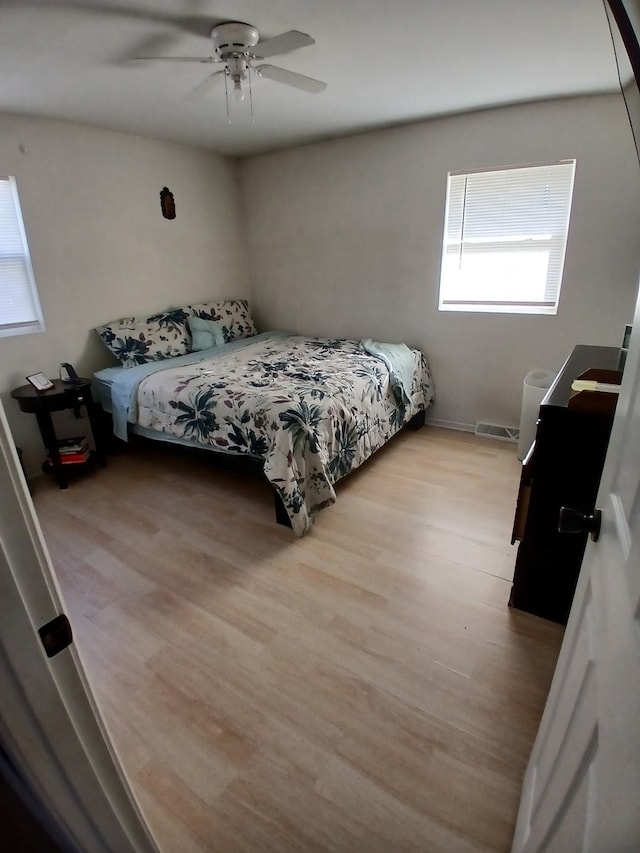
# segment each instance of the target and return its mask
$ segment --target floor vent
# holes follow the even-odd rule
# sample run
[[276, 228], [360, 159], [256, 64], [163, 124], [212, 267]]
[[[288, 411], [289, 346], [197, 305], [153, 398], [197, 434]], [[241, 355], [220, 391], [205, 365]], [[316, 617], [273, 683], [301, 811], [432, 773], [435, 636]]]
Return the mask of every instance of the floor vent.
[[475, 436], [494, 438], [495, 439], [517, 443], [519, 438], [519, 427], [479, 422], [475, 426]]

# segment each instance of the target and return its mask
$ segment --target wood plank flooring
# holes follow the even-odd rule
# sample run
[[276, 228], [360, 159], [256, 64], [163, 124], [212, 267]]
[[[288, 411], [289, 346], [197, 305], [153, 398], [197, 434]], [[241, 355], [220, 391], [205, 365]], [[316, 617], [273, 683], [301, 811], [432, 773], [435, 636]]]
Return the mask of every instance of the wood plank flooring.
[[563, 634], [560, 626], [507, 608], [516, 549], [509, 544], [519, 475], [515, 446], [427, 426], [418, 432], [404, 432], [337, 487], [338, 503], [318, 516], [311, 533], [300, 540], [274, 522], [271, 490], [257, 474], [218, 463], [213, 458], [140, 442], [108, 458], [108, 468], [86, 471], [61, 492], [48, 477], [35, 480], [34, 499], [74, 630], [79, 653], [126, 772], [162, 850], [172, 853], [255, 851], [509, 851], [522, 781]]

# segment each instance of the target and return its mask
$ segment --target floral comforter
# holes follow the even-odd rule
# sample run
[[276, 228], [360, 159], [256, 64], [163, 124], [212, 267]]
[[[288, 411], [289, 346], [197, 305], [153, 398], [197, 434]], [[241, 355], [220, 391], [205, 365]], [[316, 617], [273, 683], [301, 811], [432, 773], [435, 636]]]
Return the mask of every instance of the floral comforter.
[[431, 376], [423, 353], [406, 348], [414, 368], [407, 394], [398, 403], [390, 382], [390, 370], [386, 362], [367, 353], [359, 342], [266, 334], [205, 352], [198, 362], [157, 368], [137, 382], [136, 424], [218, 450], [247, 455], [264, 460], [264, 473], [279, 493], [296, 535], [303, 535], [309, 528], [315, 513], [335, 501], [334, 483], [368, 458], [418, 412], [427, 408], [433, 397]]

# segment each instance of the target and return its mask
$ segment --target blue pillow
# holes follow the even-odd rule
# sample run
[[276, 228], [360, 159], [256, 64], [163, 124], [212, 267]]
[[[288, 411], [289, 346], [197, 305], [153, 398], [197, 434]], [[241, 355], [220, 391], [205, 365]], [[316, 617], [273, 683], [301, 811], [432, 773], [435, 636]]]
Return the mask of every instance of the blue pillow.
[[249, 337], [257, 334], [256, 326], [250, 313], [247, 300], [221, 300], [213, 302], [203, 303], [187, 306], [184, 310], [194, 316], [204, 319], [216, 321], [222, 330], [225, 344], [237, 339]]
[[223, 345], [225, 341], [221, 326], [216, 321], [203, 319], [203, 318], [192, 316], [188, 318], [188, 323], [192, 337], [192, 351], [199, 351], [211, 348], [211, 347]]

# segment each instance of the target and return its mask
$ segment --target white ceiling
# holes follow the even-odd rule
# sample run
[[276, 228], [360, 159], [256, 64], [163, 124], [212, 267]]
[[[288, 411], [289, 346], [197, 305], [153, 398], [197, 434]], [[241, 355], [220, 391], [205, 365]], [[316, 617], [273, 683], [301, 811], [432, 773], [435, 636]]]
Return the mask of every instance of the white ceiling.
[[[204, 147], [229, 155], [242, 156], [389, 125], [486, 107], [568, 95], [609, 92], [619, 87], [603, 0], [293, 0], [0, 0], [0, 111], [58, 118]], [[210, 26], [223, 20], [243, 20], [258, 27], [263, 39], [293, 28], [313, 35], [317, 44], [267, 61], [328, 82], [327, 90], [316, 96], [269, 80], [253, 79], [255, 124], [250, 123], [248, 102], [232, 105], [232, 124], [227, 123], [223, 78], [204, 93], [193, 90], [212, 72], [212, 66], [187, 63], [133, 63], [126, 60], [138, 55], [210, 55]]]

